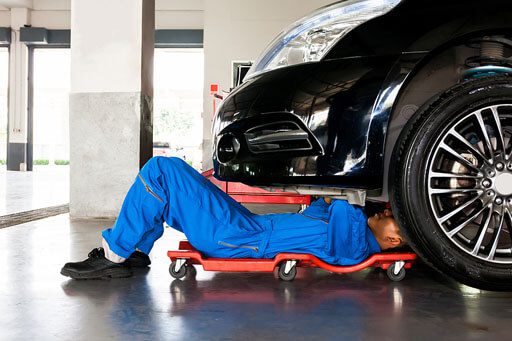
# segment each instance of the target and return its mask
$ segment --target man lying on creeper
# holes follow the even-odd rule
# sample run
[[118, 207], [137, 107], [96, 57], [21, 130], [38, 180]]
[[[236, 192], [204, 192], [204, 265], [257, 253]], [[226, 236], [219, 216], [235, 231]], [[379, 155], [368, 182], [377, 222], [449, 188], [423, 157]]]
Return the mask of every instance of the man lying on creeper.
[[403, 245], [404, 240], [390, 209], [366, 218], [361, 208], [351, 205], [343, 200], [317, 199], [302, 213], [291, 213], [258, 215], [251, 212], [213, 184], [181, 159], [170, 157], [152, 157], [141, 170], [127, 194], [118, 217], [112, 228], [102, 231], [102, 247], [93, 249], [86, 260], [80, 262], [66, 263], [60, 273], [75, 279], [92, 279], [112, 277], [128, 277], [132, 275], [132, 268], [149, 266], [150, 261], [148, 256], [156, 240], [163, 235], [163, 222], [185, 234], [191, 245], [207, 257], [224, 258], [272, 258], [281, 252], [311, 254], [332, 265], [352, 265], [361, 262], [372, 254]]

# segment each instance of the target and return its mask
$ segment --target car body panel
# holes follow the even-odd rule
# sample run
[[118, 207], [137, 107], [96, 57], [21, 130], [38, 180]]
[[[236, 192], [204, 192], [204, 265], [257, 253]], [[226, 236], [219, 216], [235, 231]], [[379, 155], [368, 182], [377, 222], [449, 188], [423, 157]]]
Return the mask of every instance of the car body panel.
[[[512, 2], [489, 1], [483, 9], [478, 1], [421, 1], [407, 0], [384, 16], [372, 20], [356, 28], [339, 41], [321, 62], [301, 64], [274, 70], [256, 76], [233, 90], [218, 109], [213, 126], [214, 142], [214, 164], [215, 176], [222, 179], [256, 185], [302, 184], [345, 188], [382, 189], [384, 156], [392, 150], [386, 143], [387, 129], [393, 113], [393, 108], [406, 83], [432, 54], [448, 45], [485, 33], [500, 32], [511, 29]], [[307, 129], [307, 135], [312, 134], [321, 146], [322, 152], [299, 151], [291, 153], [287, 150], [255, 155], [243, 146], [246, 129], [250, 129], [250, 122], [273, 122], [276, 113], [293, 115], [302, 121]], [[242, 147], [234, 160], [220, 163], [217, 157], [217, 143], [224, 134], [231, 134], [241, 141]]]

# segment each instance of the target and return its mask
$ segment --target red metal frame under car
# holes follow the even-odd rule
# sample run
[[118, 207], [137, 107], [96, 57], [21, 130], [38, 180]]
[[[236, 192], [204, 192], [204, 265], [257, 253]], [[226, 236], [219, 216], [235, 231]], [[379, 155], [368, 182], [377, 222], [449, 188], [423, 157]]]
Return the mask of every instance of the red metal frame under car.
[[248, 186], [241, 183], [221, 181], [213, 177], [213, 168], [202, 173], [205, 177], [237, 201], [241, 203], [274, 204], [287, 204], [310, 205], [312, 196], [286, 192], [280, 190], [272, 191], [268, 191], [260, 188]]

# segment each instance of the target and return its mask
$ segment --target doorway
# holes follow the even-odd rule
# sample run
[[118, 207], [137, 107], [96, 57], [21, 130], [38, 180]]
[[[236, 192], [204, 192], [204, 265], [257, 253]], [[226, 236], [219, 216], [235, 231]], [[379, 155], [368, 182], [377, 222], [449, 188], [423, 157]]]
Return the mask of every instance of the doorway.
[[0, 170], [5, 170], [6, 168], [7, 141], [8, 131], [8, 85], [9, 63], [9, 49], [6, 47], [0, 47]]
[[33, 53], [33, 160], [34, 170], [41, 170], [45, 166], [50, 168], [69, 165], [69, 102], [70, 80], [70, 48], [34, 48]]
[[153, 155], [174, 156], [180, 157], [197, 169], [201, 169], [202, 153], [201, 149], [202, 137], [202, 120], [201, 115], [203, 107], [204, 52], [202, 48], [156, 48], [154, 62], [154, 92]]

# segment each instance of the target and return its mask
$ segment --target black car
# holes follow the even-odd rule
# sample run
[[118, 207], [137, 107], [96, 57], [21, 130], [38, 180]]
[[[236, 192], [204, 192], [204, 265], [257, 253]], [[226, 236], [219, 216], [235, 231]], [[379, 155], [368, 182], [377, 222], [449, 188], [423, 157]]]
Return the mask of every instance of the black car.
[[219, 178], [259, 186], [284, 188], [290, 191], [343, 198], [360, 205], [366, 200], [391, 201], [394, 213], [412, 247], [430, 265], [466, 284], [485, 289], [512, 290], [512, 1], [382, 0], [348, 0], [329, 5], [298, 21], [278, 36], [254, 64], [242, 84], [233, 90], [218, 109], [213, 125], [215, 175]]

